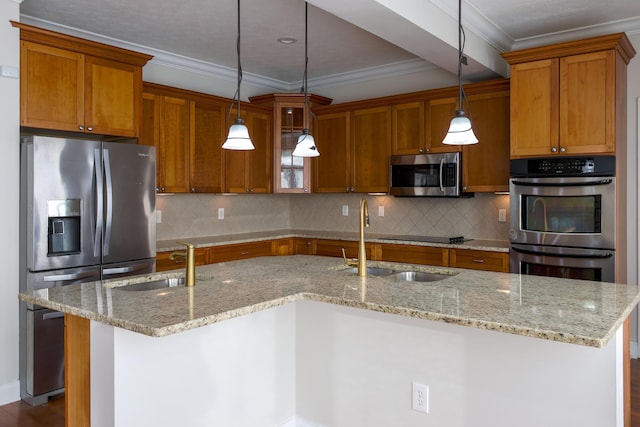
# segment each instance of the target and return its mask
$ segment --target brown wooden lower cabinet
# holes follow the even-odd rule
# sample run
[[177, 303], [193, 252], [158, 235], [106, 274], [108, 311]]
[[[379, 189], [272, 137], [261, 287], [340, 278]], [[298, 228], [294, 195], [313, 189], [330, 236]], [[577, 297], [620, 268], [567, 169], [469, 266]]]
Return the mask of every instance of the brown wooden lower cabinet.
[[450, 249], [450, 267], [472, 269], [479, 270], [505, 272], [509, 272], [509, 257], [508, 253], [486, 251], [467, 249]]
[[246, 259], [263, 256], [269, 256], [274, 254], [273, 246], [273, 241], [270, 240], [262, 241], [234, 244], [210, 247], [210, 255], [209, 262], [214, 263], [238, 260]]
[[[185, 258], [179, 257], [174, 260], [170, 259], [171, 254], [177, 252], [185, 252], [182, 250], [175, 250], [177, 251], [159, 252], [156, 256], [156, 272], [164, 271], [176, 269], [185, 268], [186, 264]], [[195, 265], [198, 266], [204, 265], [209, 263], [209, 254], [210, 248], [195, 248]]]
[[65, 327], [64, 340], [65, 366], [65, 426], [69, 427], [80, 426], [90, 426], [90, 320], [65, 313], [64, 322]]
[[381, 244], [381, 255], [380, 260], [385, 261], [410, 263], [419, 264], [425, 264], [439, 266], [449, 266], [449, 250], [446, 248], [426, 246], [415, 246], [399, 244]]
[[[346, 258], [357, 258], [358, 254], [358, 249], [359, 243], [355, 241], [329, 240], [322, 239], [315, 239], [315, 251], [314, 255], [324, 256], [343, 257], [342, 249], [345, 249]], [[367, 259], [376, 259], [373, 255], [373, 244], [369, 243], [365, 243], [365, 248], [367, 256]]]

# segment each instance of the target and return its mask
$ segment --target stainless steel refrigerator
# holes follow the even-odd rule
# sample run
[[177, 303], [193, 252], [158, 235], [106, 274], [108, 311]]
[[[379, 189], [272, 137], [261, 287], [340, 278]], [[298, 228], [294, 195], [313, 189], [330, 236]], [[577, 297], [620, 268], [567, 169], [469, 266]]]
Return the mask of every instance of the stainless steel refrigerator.
[[[155, 270], [156, 241], [155, 216], [155, 147], [123, 142], [105, 142], [97, 140], [32, 135], [21, 137], [21, 159], [20, 290], [27, 291], [151, 272]], [[20, 303], [20, 386], [22, 399], [33, 405], [45, 403], [49, 397], [64, 391], [64, 376], [63, 317], [61, 313], [38, 306]]]

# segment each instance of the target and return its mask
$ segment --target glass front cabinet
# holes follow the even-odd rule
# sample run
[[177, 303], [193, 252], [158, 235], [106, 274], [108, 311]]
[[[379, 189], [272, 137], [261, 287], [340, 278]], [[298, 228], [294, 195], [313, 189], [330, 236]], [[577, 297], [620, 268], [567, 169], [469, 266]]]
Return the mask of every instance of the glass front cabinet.
[[[274, 133], [273, 149], [274, 157], [274, 183], [273, 188], [275, 193], [309, 193], [311, 189], [311, 159], [291, 155], [304, 128], [308, 127], [313, 135], [311, 113], [307, 114], [304, 94], [284, 94], [273, 94], [258, 96], [250, 98], [251, 104], [268, 105], [273, 107]], [[328, 105], [333, 101], [328, 98], [309, 94], [309, 105], [312, 110], [315, 106]], [[322, 156], [322, 142], [316, 140], [320, 154]]]

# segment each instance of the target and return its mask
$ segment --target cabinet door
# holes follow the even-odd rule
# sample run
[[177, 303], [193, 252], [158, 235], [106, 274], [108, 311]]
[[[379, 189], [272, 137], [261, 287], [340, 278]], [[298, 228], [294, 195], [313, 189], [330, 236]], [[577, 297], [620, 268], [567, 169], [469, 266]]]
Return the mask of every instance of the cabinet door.
[[190, 174], [190, 191], [200, 193], [219, 193], [223, 191], [223, 173], [222, 150], [221, 146], [225, 137], [225, 110], [224, 106], [197, 101], [191, 101], [190, 106]]
[[228, 192], [241, 193], [269, 193], [271, 189], [271, 152], [270, 148], [271, 136], [271, 119], [269, 114], [243, 111], [241, 114], [248, 130], [255, 149], [246, 151], [224, 150], [225, 166], [225, 186]]
[[436, 153], [460, 151], [460, 146], [446, 145], [442, 143], [449, 129], [450, 123], [453, 118], [458, 107], [458, 99], [454, 97], [449, 98], [435, 99], [427, 101], [426, 106], [426, 146], [425, 151], [431, 153]]
[[462, 163], [462, 182], [466, 192], [482, 192], [509, 191], [509, 140], [510, 134], [509, 91], [499, 92], [469, 96], [469, 103], [471, 107], [473, 130], [480, 143], [476, 144], [463, 146]]
[[391, 154], [391, 107], [381, 107], [362, 110], [357, 110], [352, 113], [351, 167], [352, 181], [352, 186], [356, 192], [388, 192], [389, 182], [389, 158]]
[[511, 133], [510, 149], [511, 157], [534, 156], [547, 156], [557, 151], [559, 135], [558, 124], [558, 85], [559, 61], [555, 59], [516, 64], [511, 67], [511, 97], [510, 101]]
[[34, 43], [21, 41], [21, 63], [20, 86], [21, 107], [20, 124], [24, 126], [69, 131], [82, 131], [84, 124], [84, 55]]
[[[174, 260], [170, 260], [170, 255], [175, 251], [171, 251], [167, 252], [161, 252], [156, 254], [156, 272], [185, 268], [186, 266], [186, 262], [184, 257], [178, 257]], [[195, 257], [194, 262], [196, 266], [201, 266], [209, 263], [209, 254], [210, 248], [195, 248], [194, 255]]]
[[565, 57], [560, 59], [560, 147], [559, 151], [566, 154], [615, 153], [615, 95], [615, 51], [605, 51]]
[[158, 184], [161, 192], [189, 192], [189, 172], [188, 168], [189, 148], [189, 104], [186, 99], [173, 97], [162, 96], [160, 106], [160, 136], [159, 153], [157, 153], [158, 163], [162, 169], [162, 180]]
[[315, 120], [315, 138], [321, 155], [313, 160], [314, 192], [329, 193], [336, 193], [349, 191], [351, 186], [350, 181], [350, 168], [349, 164], [350, 158], [349, 148], [350, 130], [350, 112], [345, 112], [322, 115], [318, 115]]
[[306, 107], [304, 103], [286, 102], [276, 102], [274, 110], [275, 127], [274, 136], [274, 193], [309, 193], [311, 180], [310, 171], [311, 159], [292, 155], [304, 127], [306, 113]]
[[250, 179], [250, 187], [252, 193], [270, 193], [272, 186], [272, 170], [271, 147], [272, 138], [271, 133], [271, 115], [264, 113], [249, 111], [247, 114], [247, 124], [255, 149], [247, 153], [248, 157], [248, 168]]
[[141, 84], [141, 67], [96, 57], [85, 56], [85, 132], [99, 134], [132, 137], [137, 137], [139, 133], [140, 101], [142, 93]]
[[425, 125], [424, 102], [420, 101], [403, 104], [395, 105], [392, 108], [392, 154], [396, 155], [415, 154], [423, 153], [425, 150]]
[[[359, 242], [355, 241], [327, 240], [321, 239], [315, 240], [315, 255], [322, 256], [343, 257], [342, 249], [344, 249], [347, 258], [358, 258]], [[366, 255], [368, 260], [372, 260], [373, 244], [366, 242], [365, 247]]]
[[148, 93], [143, 93], [142, 100], [142, 110], [140, 136], [138, 143], [143, 145], [154, 146], [156, 149], [156, 191], [159, 192], [161, 184], [164, 180], [163, 174], [164, 166], [162, 159], [162, 154], [160, 150], [160, 107], [161, 97]]

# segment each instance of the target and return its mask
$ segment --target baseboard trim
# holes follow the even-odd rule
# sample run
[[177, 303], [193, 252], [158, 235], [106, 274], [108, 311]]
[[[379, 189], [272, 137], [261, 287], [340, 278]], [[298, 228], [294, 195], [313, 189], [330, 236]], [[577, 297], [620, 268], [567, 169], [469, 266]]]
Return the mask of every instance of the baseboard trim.
[[20, 400], [20, 383], [16, 380], [17, 381], [5, 384], [0, 384], [0, 405], [4, 405], [10, 403]]

